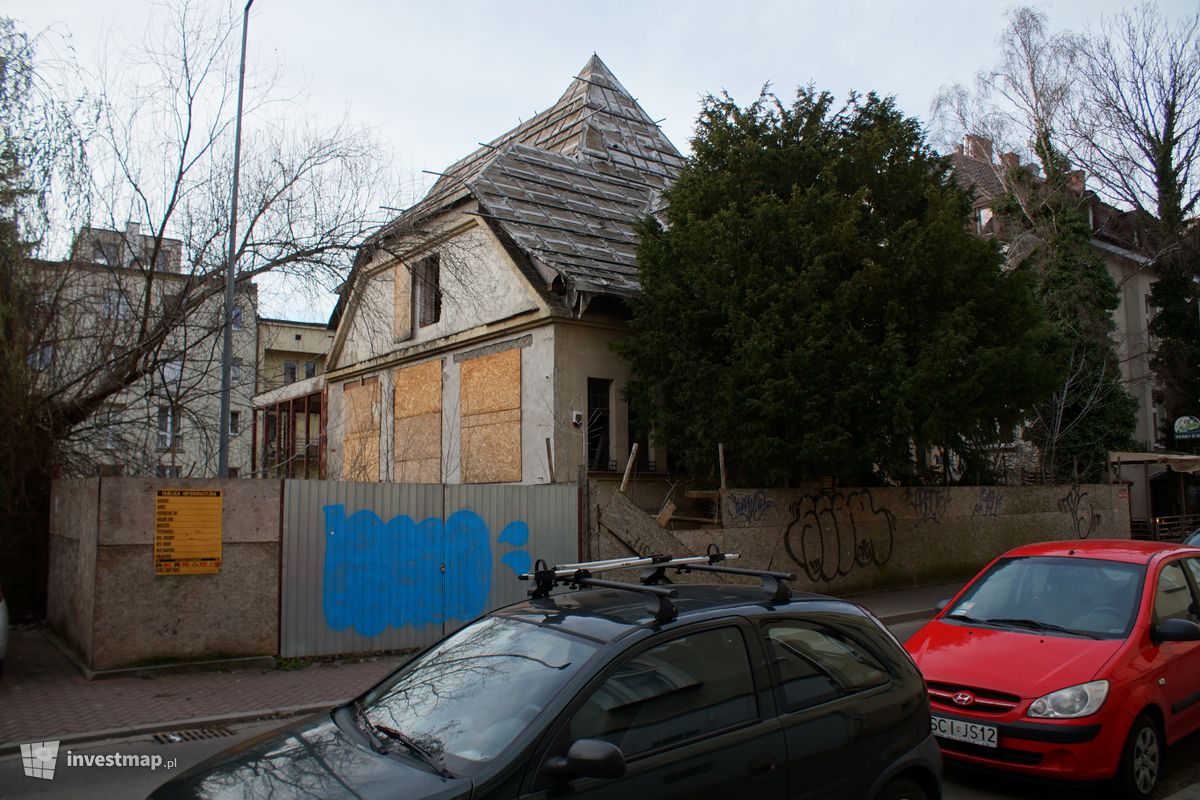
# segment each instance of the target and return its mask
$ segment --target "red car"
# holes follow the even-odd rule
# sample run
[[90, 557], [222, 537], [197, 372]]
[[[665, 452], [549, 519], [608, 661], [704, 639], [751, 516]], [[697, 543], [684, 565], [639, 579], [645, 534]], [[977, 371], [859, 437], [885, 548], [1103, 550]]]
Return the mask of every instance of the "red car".
[[1200, 548], [1158, 542], [1100, 540], [1043, 543], [1016, 548], [993, 561], [930, 621], [907, 641], [906, 647], [923, 672], [931, 701], [932, 727], [945, 757], [956, 761], [1034, 776], [1086, 781], [1114, 778], [1128, 797], [1150, 797], [1160, 774], [1164, 748], [1200, 727]]

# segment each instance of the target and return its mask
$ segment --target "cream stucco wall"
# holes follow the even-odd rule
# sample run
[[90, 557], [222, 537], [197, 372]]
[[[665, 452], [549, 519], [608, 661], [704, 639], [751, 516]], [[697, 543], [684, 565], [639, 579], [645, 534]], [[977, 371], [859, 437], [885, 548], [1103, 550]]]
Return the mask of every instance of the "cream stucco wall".
[[1126, 388], [1138, 402], [1138, 416], [1134, 438], [1141, 446], [1148, 447], [1158, 440], [1153, 392], [1153, 379], [1150, 364], [1152, 342], [1148, 331], [1150, 322], [1148, 297], [1155, 280], [1155, 273], [1140, 262], [1102, 250], [1110, 274], [1119, 289], [1119, 304], [1113, 316], [1116, 329], [1113, 334]]

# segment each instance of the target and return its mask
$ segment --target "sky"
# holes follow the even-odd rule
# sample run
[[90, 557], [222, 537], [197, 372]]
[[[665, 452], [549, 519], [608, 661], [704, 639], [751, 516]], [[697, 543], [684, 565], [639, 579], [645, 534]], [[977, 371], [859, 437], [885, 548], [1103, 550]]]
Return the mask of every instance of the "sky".
[[[371, 126], [393, 150], [400, 171], [428, 184], [434, 178], [421, 170], [437, 171], [555, 102], [594, 51], [684, 153], [703, 95], [725, 91], [745, 106], [766, 82], [785, 100], [797, 86], [812, 84], [843, 99], [850, 90], [895, 96], [903, 112], [925, 119], [938, 87], [955, 82], [969, 83], [976, 72], [994, 65], [996, 39], [1005, 24], [1006, 3], [866, 0], [714, 1], [608, 0], [410, 2], [405, 0], [255, 0], [251, 9], [248, 54], [252, 68], [281, 64], [291, 86], [302, 87], [304, 101], [292, 109], [329, 122], [347, 116], [352, 123]], [[0, 13], [17, 19], [32, 33], [48, 28], [69, 35], [81, 63], [90, 63], [139, 39], [158, 3], [151, 0], [4, 0]], [[1119, 0], [1063, 0], [1035, 4], [1049, 15], [1052, 27], [1081, 31], [1133, 4]], [[1171, 15], [1195, 12], [1197, 0], [1159, 0], [1160, 7]], [[220, 0], [196, 0], [199, 4], [227, 6]]]

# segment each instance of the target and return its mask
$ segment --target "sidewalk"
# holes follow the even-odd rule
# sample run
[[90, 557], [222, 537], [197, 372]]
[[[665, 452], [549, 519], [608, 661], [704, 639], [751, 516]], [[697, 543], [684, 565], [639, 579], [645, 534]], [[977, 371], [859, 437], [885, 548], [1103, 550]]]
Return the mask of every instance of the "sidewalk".
[[[399, 655], [310, 663], [297, 670], [249, 668], [232, 671], [166, 672], [88, 680], [50, 639], [47, 628], [35, 626], [18, 628], [11, 631], [5, 675], [0, 682], [0, 757], [17, 752], [21, 743], [52, 740], [74, 743], [200, 727], [212, 727], [244, 720], [291, 716], [326, 709], [357, 695], [381, 679], [406, 658]], [[889, 625], [932, 616], [935, 602], [952, 596], [961, 584], [947, 584], [860, 595], [848, 598], [864, 606]]]

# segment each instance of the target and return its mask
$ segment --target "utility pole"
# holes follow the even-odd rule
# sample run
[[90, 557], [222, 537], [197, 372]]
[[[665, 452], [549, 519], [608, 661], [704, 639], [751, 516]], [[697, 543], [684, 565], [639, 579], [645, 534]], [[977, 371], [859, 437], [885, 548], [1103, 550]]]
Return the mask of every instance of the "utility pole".
[[231, 386], [233, 338], [233, 311], [235, 306], [238, 194], [244, 87], [249, 12], [254, 0], [248, 0], [244, 9], [239, 76], [232, 188], [231, 194], [229, 243], [225, 282], [224, 320], [218, 468], [218, 477], [225, 478], [229, 477], [229, 451], [231, 400]]

